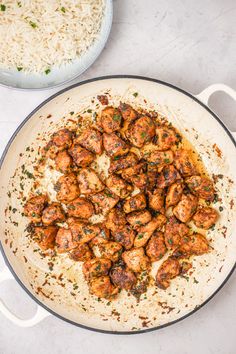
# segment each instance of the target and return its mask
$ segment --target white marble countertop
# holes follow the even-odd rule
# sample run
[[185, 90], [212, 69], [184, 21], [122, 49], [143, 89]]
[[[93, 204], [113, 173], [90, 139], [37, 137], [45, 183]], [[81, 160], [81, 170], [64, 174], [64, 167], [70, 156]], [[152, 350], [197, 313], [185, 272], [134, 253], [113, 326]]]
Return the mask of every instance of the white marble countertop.
[[[236, 30], [235, 24], [236, 8], [234, 0], [221, 1], [217, 0], [182, 1], [172, 0], [114, 0], [114, 20], [111, 35], [104, 51], [94, 65], [76, 81], [109, 74], [133, 74], [153, 77], [169, 82], [193, 93], [197, 93], [212, 83], [222, 82], [236, 89], [235, 65], [236, 61], [236, 50], [235, 46]], [[104, 335], [77, 328], [51, 316], [34, 327], [26, 329], [17, 327], [0, 315], [0, 354], [9, 354], [34, 353], [41, 354], [67, 353], [88, 354], [92, 353], [103, 354], [109, 353], [127, 354], [134, 350], [136, 354], [162, 353], [201, 354], [235, 354], [235, 334], [236, 312], [235, 300], [236, 292], [236, 273], [234, 273], [227, 284], [206, 306], [190, 317], [170, 327], [151, 333], [129, 336]], [[23, 92], [0, 87], [0, 154], [18, 124], [41, 102], [59, 89], [35, 92]], [[35, 304], [13, 280], [2, 284], [0, 288], [0, 297], [21, 317], [28, 318], [35, 312]], [[212, 97], [210, 104], [230, 129], [236, 131], [235, 103], [225, 95], [218, 93]], [[4, 266], [1, 258], [0, 269]]]

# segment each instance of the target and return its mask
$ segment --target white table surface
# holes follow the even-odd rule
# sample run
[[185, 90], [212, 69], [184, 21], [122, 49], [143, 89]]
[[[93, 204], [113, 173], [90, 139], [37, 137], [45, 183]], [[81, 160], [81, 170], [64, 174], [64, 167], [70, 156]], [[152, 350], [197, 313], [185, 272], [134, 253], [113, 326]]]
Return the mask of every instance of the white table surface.
[[[193, 93], [197, 93], [212, 83], [222, 82], [236, 89], [235, 65], [236, 61], [236, 29], [235, 25], [236, 9], [235, 0], [200, 0], [196, 1], [186, 0], [114, 0], [114, 20], [111, 35], [104, 51], [94, 65], [74, 82], [98, 76], [113, 74], [134, 74], [154, 77], [174, 84]], [[41, 354], [68, 353], [87, 354], [94, 353], [98, 354], [107, 353], [127, 354], [133, 351], [137, 354], [161, 353], [232, 354], [236, 352], [235, 346], [236, 312], [235, 300], [236, 296], [236, 274], [235, 272], [223, 289], [203, 308], [187, 319], [170, 327], [151, 333], [129, 336], [104, 335], [77, 328], [51, 316], [33, 328], [23, 329], [16, 326], [0, 315], [0, 354]], [[23, 92], [0, 87], [0, 154], [18, 124], [41, 102], [59, 89], [34, 92]], [[29, 318], [35, 311], [35, 304], [13, 280], [1, 285], [0, 296], [20, 317]], [[229, 98], [221, 94], [216, 94], [209, 103], [231, 130], [236, 130], [235, 109], [234, 102]], [[0, 259], [0, 268], [4, 262]]]

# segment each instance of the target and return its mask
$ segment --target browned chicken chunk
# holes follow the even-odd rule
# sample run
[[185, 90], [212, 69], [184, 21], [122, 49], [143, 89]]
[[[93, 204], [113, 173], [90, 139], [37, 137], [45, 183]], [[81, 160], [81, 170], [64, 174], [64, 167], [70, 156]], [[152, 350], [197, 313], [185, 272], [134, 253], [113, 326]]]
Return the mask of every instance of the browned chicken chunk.
[[191, 156], [191, 152], [188, 150], [182, 149], [178, 149], [175, 155], [175, 160], [174, 162], [175, 166], [179, 171], [182, 176], [187, 177], [196, 174], [196, 169], [192, 160]]
[[69, 150], [68, 151], [69, 153], [72, 157], [75, 164], [79, 167], [86, 167], [91, 164], [94, 160], [95, 159], [95, 155], [91, 152], [77, 144], [73, 144]]
[[80, 243], [84, 243], [88, 242], [100, 234], [100, 230], [99, 225], [86, 223], [77, 219], [70, 217], [67, 221], [73, 237], [73, 240]]
[[102, 143], [102, 134], [98, 131], [92, 128], [86, 128], [81, 134], [76, 137], [75, 141], [83, 147], [91, 152], [96, 154], [101, 155], [103, 150]]
[[104, 148], [106, 152], [109, 156], [114, 158], [125, 155], [128, 153], [129, 149], [128, 145], [120, 138], [114, 133], [110, 134], [104, 133], [103, 136], [103, 142]]
[[166, 200], [165, 202], [166, 208], [176, 205], [180, 200], [181, 199], [184, 187], [182, 183], [182, 182], [179, 181], [169, 186], [166, 194]]
[[125, 249], [130, 249], [133, 245], [135, 234], [134, 230], [128, 225], [124, 225], [121, 230], [116, 231], [112, 233], [113, 237], [115, 241], [120, 243]]
[[147, 183], [146, 188], [147, 190], [151, 191], [155, 188], [157, 180], [158, 174], [158, 170], [156, 165], [154, 165], [148, 164], [147, 167], [146, 175], [147, 179]]
[[189, 230], [188, 226], [183, 223], [179, 222], [174, 216], [171, 216], [168, 220], [165, 227], [165, 231], [164, 235], [165, 239], [165, 243], [168, 249], [174, 249], [179, 246], [182, 242], [184, 237], [189, 234]]
[[160, 151], [161, 150], [167, 150], [169, 149], [178, 142], [180, 137], [176, 132], [174, 129], [163, 126], [161, 126], [156, 128], [157, 142], [156, 144]]
[[73, 240], [73, 238], [72, 233], [70, 229], [63, 228], [59, 228], [59, 229], [56, 236], [56, 241], [55, 241], [57, 248], [58, 253], [62, 253], [67, 252], [77, 247], [78, 243]]
[[114, 286], [111, 282], [109, 276], [101, 276], [103, 277], [93, 278], [92, 278], [89, 284], [89, 289], [91, 293], [99, 298], [112, 299], [116, 297], [119, 291], [119, 288]]
[[61, 222], [62, 222], [65, 220], [65, 216], [64, 211], [59, 203], [54, 202], [46, 207], [43, 211], [42, 216], [42, 222], [46, 225], [50, 225], [54, 223]]
[[106, 243], [110, 238], [110, 230], [102, 223], [98, 223], [100, 224], [95, 224], [100, 227], [100, 231], [99, 235], [94, 237], [90, 242], [90, 246], [92, 247], [97, 245], [101, 243]]
[[139, 227], [137, 231], [138, 231], [137, 235], [134, 241], [134, 247], [143, 247], [147, 242], [152, 235], [155, 230], [160, 230], [166, 222], [166, 218], [164, 215], [160, 214], [152, 219], [151, 221], [143, 226]]
[[70, 172], [72, 165], [72, 159], [70, 155], [68, 154], [67, 150], [63, 150], [65, 151], [60, 151], [56, 156], [55, 161], [55, 165], [57, 170], [62, 173], [66, 173]]
[[44, 208], [48, 201], [48, 196], [46, 195], [38, 195], [33, 197], [32, 197], [28, 200], [24, 206], [24, 215], [29, 218], [31, 222], [36, 223], [42, 222], [41, 221], [42, 212]]
[[119, 258], [122, 251], [122, 246], [120, 243], [111, 241], [107, 241], [109, 242], [99, 244], [98, 246], [102, 257], [105, 258], [109, 259], [114, 262], [118, 261]]
[[91, 217], [94, 213], [94, 208], [92, 203], [85, 198], [79, 197], [67, 204], [67, 212], [69, 216], [76, 217], [84, 219], [87, 219]]
[[136, 165], [138, 162], [138, 157], [133, 153], [128, 153], [127, 155], [123, 156], [118, 156], [114, 158], [114, 159], [110, 161], [109, 173], [112, 173], [121, 171], [129, 167]]
[[219, 216], [217, 212], [217, 211], [212, 208], [208, 207], [202, 207], [200, 208], [199, 208], [192, 218], [195, 224], [198, 228], [208, 229], [212, 227], [216, 222]]
[[120, 176], [113, 174], [114, 175], [110, 175], [106, 180], [106, 184], [109, 189], [115, 194], [122, 199], [127, 197], [132, 192], [133, 188], [130, 184], [123, 180]]
[[51, 140], [52, 144], [54, 144], [58, 149], [58, 151], [61, 151], [70, 147], [72, 143], [72, 133], [70, 130], [66, 129], [61, 129], [52, 135]]
[[95, 258], [85, 262], [83, 265], [83, 273], [86, 279], [88, 280], [92, 278], [95, 278], [103, 276], [108, 274], [112, 264], [110, 260], [109, 259], [101, 258]]
[[164, 290], [168, 288], [170, 285], [170, 280], [173, 279], [178, 276], [181, 272], [181, 268], [180, 264], [178, 260], [174, 258], [169, 258], [165, 261], [164, 261], [158, 270], [156, 277], [156, 284], [159, 288]]
[[57, 234], [58, 228], [59, 227], [53, 226], [48, 226], [44, 227], [35, 227], [34, 229], [33, 238], [38, 244], [42, 250], [45, 250], [54, 248], [55, 244], [55, 239]]
[[107, 228], [113, 232], [115, 232], [121, 230], [126, 223], [125, 215], [123, 211], [119, 209], [115, 208], [111, 210], [107, 216], [107, 218], [105, 224]]
[[55, 186], [55, 190], [57, 191], [57, 200], [63, 203], [67, 203], [79, 196], [80, 192], [76, 176], [74, 173], [70, 173], [60, 177]]
[[81, 169], [77, 176], [78, 181], [80, 188], [81, 194], [94, 194], [102, 191], [105, 187], [98, 176], [95, 172], [95, 171], [90, 168], [84, 168], [82, 169]]
[[122, 120], [122, 116], [120, 112], [117, 108], [111, 107], [107, 107], [103, 109], [101, 113], [101, 125], [104, 131], [109, 134], [116, 131], [120, 129]]
[[89, 260], [92, 259], [93, 255], [93, 254], [89, 247], [85, 242], [84, 244], [80, 244], [69, 253], [70, 258], [75, 261], [82, 261], [84, 262]]
[[174, 251], [173, 256], [178, 257], [188, 257], [192, 255], [201, 255], [207, 253], [209, 250], [209, 244], [207, 239], [202, 235], [198, 233], [194, 233], [193, 235], [184, 238], [182, 244]]
[[112, 281], [114, 285], [122, 289], [129, 290], [134, 286], [137, 280], [135, 274], [130, 270], [124, 267], [120, 266], [115, 266], [111, 269], [110, 274], [110, 276]]
[[147, 186], [147, 182], [146, 165], [145, 163], [140, 163], [138, 164], [127, 168], [122, 170], [121, 174], [122, 178], [123, 178], [134, 185], [141, 190], [142, 190]]
[[151, 141], [151, 140], [155, 135], [155, 125], [151, 117], [145, 116], [141, 116], [141, 117], [135, 120], [131, 126], [129, 135], [129, 139], [132, 144], [133, 145], [137, 147], [141, 147], [146, 143]]
[[161, 188], [156, 188], [152, 191], [154, 192], [148, 191], [148, 201], [149, 207], [155, 211], [162, 213], [164, 212], [164, 195], [165, 197], [164, 190]]
[[113, 193], [108, 189], [106, 189], [101, 192], [90, 196], [90, 198], [92, 202], [94, 205], [96, 213], [101, 213], [105, 215], [118, 203], [119, 199], [119, 197]]
[[196, 211], [198, 203], [198, 198], [194, 196], [191, 194], [186, 194], [188, 195], [183, 194], [179, 202], [173, 209], [173, 214], [181, 221], [185, 223], [186, 221], [187, 223]]
[[129, 223], [130, 223], [134, 230], [138, 228], [142, 225], [144, 225], [148, 223], [152, 218], [151, 213], [147, 210], [144, 210], [140, 211], [136, 211], [128, 214], [126, 218]]
[[129, 122], [134, 120], [138, 117], [138, 113], [129, 105], [121, 102], [119, 106], [119, 109], [121, 113], [124, 120]]
[[144, 193], [140, 193], [133, 196], [128, 199], [127, 198], [124, 204], [123, 207], [125, 213], [129, 213], [135, 211], [144, 209], [146, 206], [146, 198]]
[[156, 145], [152, 144], [148, 144], [147, 146], [146, 144], [142, 150], [142, 154], [143, 158], [153, 165], [155, 165], [157, 166], [159, 171], [165, 166], [173, 163], [174, 159], [174, 154], [172, 150], [160, 151], [158, 147]]
[[171, 166], [165, 166], [160, 174], [158, 175], [156, 184], [158, 188], [164, 188], [169, 186], [178, 180], [182, 179], [181, 178], [178, 172], [173, 165], [169, 165]]
[[187, 184], [192, 193], [196, 195], [200, 198], [204, 199], [208, 201], [213, 201], [215, 192], [213, 184], [211, 180], [205, 177], [197, 176], [192, 176], [188, 178], [187, 177], [186, 182]]
[[144, 250], [141, 246], [141, 248], [134, 248], [130, 250], [124, 252], [122, 255], [123, 260], [126, 264], [129, 269], [136, 273], [136, 272], [140, 272], [146, 270], [150, 267], [151, 264], [149, 259], [145, 254]]
[[146, 253], [147, 255], [151, 260], [153, 262], [160, 260], [164, 255], [166, 253], [167, 249], [165, 244], [164, 235], [162, 232], [156, 231], [155, 231], [148, 242], [147, 246], [146, 247]]

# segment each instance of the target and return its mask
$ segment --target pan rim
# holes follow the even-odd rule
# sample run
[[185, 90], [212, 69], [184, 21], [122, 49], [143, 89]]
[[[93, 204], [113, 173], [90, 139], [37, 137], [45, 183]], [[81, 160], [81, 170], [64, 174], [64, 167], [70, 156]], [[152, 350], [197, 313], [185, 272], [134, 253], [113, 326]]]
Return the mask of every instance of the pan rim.
[[[228, 129], [218, 116], [205, 104], [192, 94], [174, 85], [161, 80], [143, 76], [133, 75], [110, 75], [106, 76], [102, 76], [82, 81], [67, 87], [50, 96], [35, 108], [20, 124], [16, 129], [9, 140], [0, 158], [0, 171], [4, 161], [10, 147], [19, 132], [23, 127], [40, 108], [41, 108], [58, 96], [72, 89], [89, 83], [103, 80], [118, 79], [134, 79], [148, 81], [163, 85], [171, 88], [182, 93], [196, 102], [209, 112], [208, 113], [221, 125], [233, 143], [236, 149], [236, 142]], [[23, 289], [37, 304], [56, 317], [66, 322], [81, 328], [96, 332], [107, 334], [123, 335], [140, 334], [155, 331], [167, 327], [183, 320], [192, 315], [208, 303], [223, 287], [227, 282], [233, 273], [236, 267], [236, 261], [235, 263], [227, 276], [217, 289], [201, 304], [188, 313], [173, 321], [155, 327], [131, 331], [120, 331], [104, 330], [97, 328], [87, 326], [68, 319], [47, 307], [44, 303], [37, 299], [35, 295], [25, 286], [16, 273], [7, 257], [3, 247], [2, 241], [0, 239], [0, 250], [6, 265], [18, 283]]]

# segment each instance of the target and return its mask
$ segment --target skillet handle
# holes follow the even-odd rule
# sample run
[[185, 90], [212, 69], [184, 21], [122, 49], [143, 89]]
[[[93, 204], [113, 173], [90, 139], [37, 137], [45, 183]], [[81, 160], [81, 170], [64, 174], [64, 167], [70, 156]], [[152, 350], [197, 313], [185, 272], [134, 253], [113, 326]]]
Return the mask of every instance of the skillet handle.
[[[236, 91], [234, 90], [230, 87], [224, 84], [217, 83], [219, 84], [213, 84], [208, 87], [202, 91], [202, 92], [197, 95], [195, 95], [195, 97], [208, 106], [208, 102], [211, 95], [216, 92], [219, 91], [223, 92], [227, 94], [236, 101]], [[231, 133], [236, 141], [236, 132], [231, 132]]]
[[[0, 312], [13, 323], [21, 327], [31, 327], [42, 321], [42, 320], [50, 315], [51, 315], [48, 311], [44, 310], [41, 306], [37, 305], [37, 309], [35, 314], [32, 318], [25, 320], [18, 317], [9, 310], [0, 298]], [[14, 278], [12, 274], [6, 266], [5, 267], [0, 273], [0, 283], [6, 280], [10, 280], [14, 279]]]

